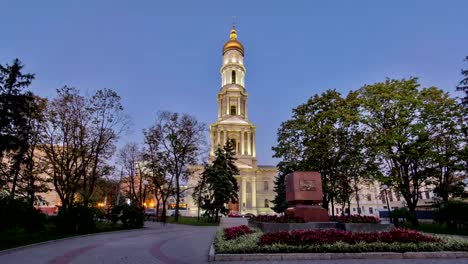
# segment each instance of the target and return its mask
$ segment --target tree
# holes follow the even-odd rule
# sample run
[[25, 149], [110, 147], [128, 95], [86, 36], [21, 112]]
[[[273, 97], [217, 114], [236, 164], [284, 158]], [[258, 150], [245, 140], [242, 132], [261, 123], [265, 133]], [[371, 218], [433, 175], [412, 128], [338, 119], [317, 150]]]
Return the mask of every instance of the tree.
[[275, 205], [271, 209], [277, 213], [284, 213], [288, 206], [286, 199], [286, 186], [285, 181], [286, 175], [293, 172], [294, 171], [291, 167], [290, 165], [285, 162], [281, 161], [278, 165], [278, 174], [275, 179], [274, 184], [274, 189], [273, 189], [276, 194], [274, 200], [271, 202]]
[[433, 110], [439, 107], [440, 98], [444, 93], [434, 87], [420, 89], [416, 77], [406, 80], [392, 80], [388, 79], [384, 82], [364, 86], [359, 90], [362, 106], [362, 119], [369, 146], [378, 158], [380, 169], [398, 191], [400, 191], [405, 200], [412, 218], [412, 225], [418, 225], [415, 212], [419, 197], [421, 187], [427, 183], [428, 178], [436, 175], [436, 170], [433, 164], [434, 157], [432, 136], [434, 132], [428, 129], [428, 125], [434, 124], [434, 120], [438, 120], [441, 113]]
[[128, 186], [129, 192], [129, 198], [135, 203], [139, 204], [140, 206], [143, 202], [142, 196], [143, 192], [143, 179], [138, 168], [138, 163], [142, 161], [143, 156], [139, 146], [137, 143], [132, 142], [124, 145], [120, 150], [118, 156], [118, 161], [121, 165], [123, 171], [127, 174], [126, 181]]
[[197, 121], [194, 117], [187, 114], [181, 114], [170, 112], [160, 112], [157, 117], [156, 124], [148, 130], [153, 145], [154, 151], [158, 153], [158, 159], [163, 165], [165, 178], [174, 178], [166, 182], [170, 190], [174, 182], [176, 200], [175, 215], [175, 220], [178, 221], [181, 189], [180, 186], [182, 180], [186, 180], [190, 174], [189, 166], [197, 163], [199, 155], [203, 150], [203, 146], [205, 143], [205, 125]]
[[123, 114], [123, 109], [120, 103], [120, 98], [114, 91], [107, 89], [99, 90], [91, 97], [82, 96], [78, 89], [66, 86], [57, 90], [57, 97], [50, 102], [46, 109], [46, 123], [43, 128], [42, 140], [40, 147], [44, 155], [44, 160], [47, 164], [45, 171], [53, 180], [55, 188], [62, 202], [62, 207], [66, 208], [74, 203], [76, 193], [80, 194], [84, 205], [87, 205], [92, 194], [97, 180], [109, 174], [110, 168], [107, 162], [115, 149], [115, 142], [120, 134], [126, 127], [126, 118]]
[[[464, 77], [459, 83], [460, 84], [456, 87], [457, 91], [461, 91], [465, 93], [465, 97], [463, 98], [462, 99], [462, 103], [464, 106], [468, 106], [468, 70], [462, 68], [461, 73]], [[466, 56], [464, 61], [468, 61], [468, 56]]]
[[[293, 109], [293, 118], [282, 123], [278, 131], [278, 145], [272, 148], [275, 152], [274, 157], [282, 158], [282, 163], [279, 167], [281, 177], [293, 170], [318, 171], [322, 177], [322, 187], [324, 194], [322, 206], [328, 210], [331, 203], [332, 214], [334, 214], [334, 203], [339, 193], [341, 201], [348, 201], [350, 197], [343, 197], [343, 195], [352, 193], [343, 191], [349, 187], [349, 177], [351, 162], [356, 170], [362, 171], [360, 160], [352, 158], [352, 155], [362, 154], [360, 149], [351, 154], [350, 151], [356, 148], [349, 147], [351, 143], [356, 142], [351, 140], [356, 134], [357, 113], [355, 104], [351, 107], [352, 100], [345, 100], [336, 90], [328, 90], [322, 94], [313, 96], [305, 103]], [[275, 204], [280, 206], [283, 202], [278, 192]], [[281, 190], [276, 184], [277, 190]]]
[[27, 159], [26, 157], [27, 153], [30, 149], [31, 137], [33, 133], [31, 124], [35, 118], [40, 115], [40, 110], [35, 97], [32, 92], [25, 90], [31, 83], [34, 78], [34, 74], [23, 74], [22, 70], [24, 66], [18, 59], [15, 59], [12, 65], [0, 65], [0, 161], [1, 159], [0, 168], [1, 173], [0, 184], [3, 186], [12, 186], [7, 190], [13, 199], [17, 191], [18, 186], [22, 169]]
[[212, 163], [213, 164], [206, 165], [199, 182], [200, 190], [195, 193], [199, 194], [193, 199], [202, 203], [201, 208], [205, 210], [205, 214], [214, 221], [218, 221], [219, 214], [227, 214], [229, 210], [226, 206], [228, 202], [237, 203], [238, 197], [238, 187], [236, 177], [234, 176], [239, 175], [239, 171], [235, 164], [235, 150], [233, 141], [228, 139], [228, 140], [223, 148], [218, 147], [215, 153], [215, 158]]

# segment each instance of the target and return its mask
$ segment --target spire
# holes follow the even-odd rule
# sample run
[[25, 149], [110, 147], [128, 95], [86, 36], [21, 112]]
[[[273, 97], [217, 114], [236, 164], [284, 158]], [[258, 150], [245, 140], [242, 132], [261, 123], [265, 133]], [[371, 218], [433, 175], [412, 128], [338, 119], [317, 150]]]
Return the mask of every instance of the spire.
[[237, 38], [237, 32], [235, 26], [236, 26], [235, 22], [235, 18], [237, 17], [233, 16], [233, 20], [232, 27], [230, 35], [230, 39], [232, 40], [236, 40]]

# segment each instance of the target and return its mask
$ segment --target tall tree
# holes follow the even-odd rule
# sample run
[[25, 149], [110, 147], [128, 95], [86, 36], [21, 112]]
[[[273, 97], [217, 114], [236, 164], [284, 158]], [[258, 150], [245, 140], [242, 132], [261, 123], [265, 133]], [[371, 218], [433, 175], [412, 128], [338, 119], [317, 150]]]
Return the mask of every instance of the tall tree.
[[292, 167], [295, 170], [319, 171], [322, 177], [322, 185], [324, 193], [322, 206], [328, 210], [330, 203], [333, 215], [334, 213], [334, 202], [339, 191], [340, 183], [347, 183], [339, 177], [347, 177], [343, 170], [344, 163], [343, 161], [349, 148], [347, 132], [345, 125], [349, 123], [346, 118], [350, 114], [345, 112], [346, 101], [336, 90], [328, 90], [322, 94], [313, 96], [305, 103], [293, 109], [293, 116], [290, 120], [283, 122], [278, 131], [278, 144], [273, 149], [275, 153], [273, 157], [282, 158], [283, 162], [289, 166], [279, 166], [280, 174], [288, 174]]
[[435, 99], [425, 95], [436, 88], [420, 89], [416, 77], [406, 80], [392, 80], [388, 79], [384, 82], [362, 87], [359, 92], [362, 104], [362, 119], [367, 135], [369, 146], [380, 160], [380, 168], [384, 175], [388, 177], [393, 185], [400, 191], [406, 202], [414, 225], [418, 224], [415, 213], [416, 208], [419, 198], [421, 188], [426, 182], [428, 178], [434, 175], [435, 170], [431, 163], [431, 134], [426, 127], [426, 121], [441, 113], [429, 113], [424, 109], [435, 107]]
[[215, 152], [215, 158], [211, 164], [206, 166], [200, 179], [204, 183], [200, 183], [199, 186], [205, 186], [204, 190], [198, 192], [201, 197], [196, 197], [196, 200], [203, 200], [200, 207], [205, 210], [205, 214], [215, 221], [218, 221], [219, 214], [227, 214], [229, 210], [226, 206], [228, 202], [237, 203], [238, 197], [238, 187], [236, 177], [234, 176], [239, 175], [239, 171], [235, 164], [235, 148], [232, 140], [228, 140], [223, 148], [218, 148]]
[[[457, 91], [461, 91], [465, 93], [465, 95], [462, 99], [462, 104], [466, 106], [468, 106], [468, 69], [462, 69], [460, 73], [464, 76], [462, 80], [460, 81], [458, 86], [456, 87]], [[468, 62], [468, 56], [466, 56], [464, 60]]]
[[76, 194], [80, 194], [82, 201], [86, 205], [93, 193], [96, 182], [99, 178], [103, 177], [110, 171], [107, 162], [114, 151], [118, 135], [125, 129], [127, 124], [120, 101], [120, 97], [114, 92], [108, 89], [98, 90], [91, 98], [81, 95], [79, 89], [66, 86], [57, 90], [57, 97], [50, 102], [46, 109], [46, 123], [44, 127], [40, 146], [45, 155], [47, 166], [46, 172], [50, 175], [54, 182], [54, 186], [62, 201], [62, 206], [65, 208], [72, 205]]
[[[32, 92], [26, 90], [34, 78], [34, 74], [26, 74], [22, 73], [23, 67], [22, 63], [16, 58], [11, 65], [0, 65], [0, 148], [1, 172], [0, 183], [4, 186], [11, 186], [9, 192], [11, 197], [15, 197], [22, 168], [26, 160], [26, 154], [30, 147], [30, 139], [32, 134], [31, 119], [39, 113], [39, 108]], [[3, 162], [6, 158], [7, 162]]]
[[141, 198], [143, 189], [143, 180], [137, 168], [139, 162], [141, 162], [143, 158], [142, 153], [138, 144], [133, 142], [124, 145], [120, 150], [118, 156], [118, 161], [126, 175], [126, 180], [129, 191], [129, 196], [131, 200], [139, 205], [143, 202]]
[[178, 221], [181, 189], [181, 181], [186, 180], [190, 174], [189, 166], [196, 164], [205, 144], [205, 125], [196, 120], [193, 116], [186, 114], [181, 114], [170, 112], [160, 112], [157, 117], [156, 124], [150, 128], [151, 133], [154, 140], [155, 147], [161, 155], [161, 160], [164, 164], [165, 174], [169, 174], [174, 177], [176, 202], [175, 213], [175, 220]]

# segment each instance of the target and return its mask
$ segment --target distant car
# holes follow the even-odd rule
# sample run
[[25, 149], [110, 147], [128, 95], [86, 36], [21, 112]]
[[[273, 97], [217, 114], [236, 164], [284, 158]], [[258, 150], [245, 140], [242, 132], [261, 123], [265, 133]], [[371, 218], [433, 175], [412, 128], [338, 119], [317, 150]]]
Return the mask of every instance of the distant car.
[[148, 216], [152, 216], [156, 215], [156, 210], [152, 208], [148, 208], [145, 210], [145, 214]]
[[241, 216], [244, 218], [254, 218], [255, 216], [255, 215], [251, 213], [248, 213]]

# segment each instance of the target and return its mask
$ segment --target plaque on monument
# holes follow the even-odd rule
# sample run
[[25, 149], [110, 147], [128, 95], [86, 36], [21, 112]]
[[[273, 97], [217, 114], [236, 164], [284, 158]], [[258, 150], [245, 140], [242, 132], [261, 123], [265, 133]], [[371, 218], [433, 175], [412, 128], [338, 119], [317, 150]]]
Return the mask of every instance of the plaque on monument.
[[300, 171], [291, 173], [286, 176], [286, 200], [292, 207], [287, 209], [285, 213], [293, 214], [297, 216], [303, 217], [306, 222], [319, 222], [328, 221], [329, 219], [327, 211], [319, 205], [322, 201], [323, 195], [321, 181], [321, 176], [319, 172], [303, 172]]

